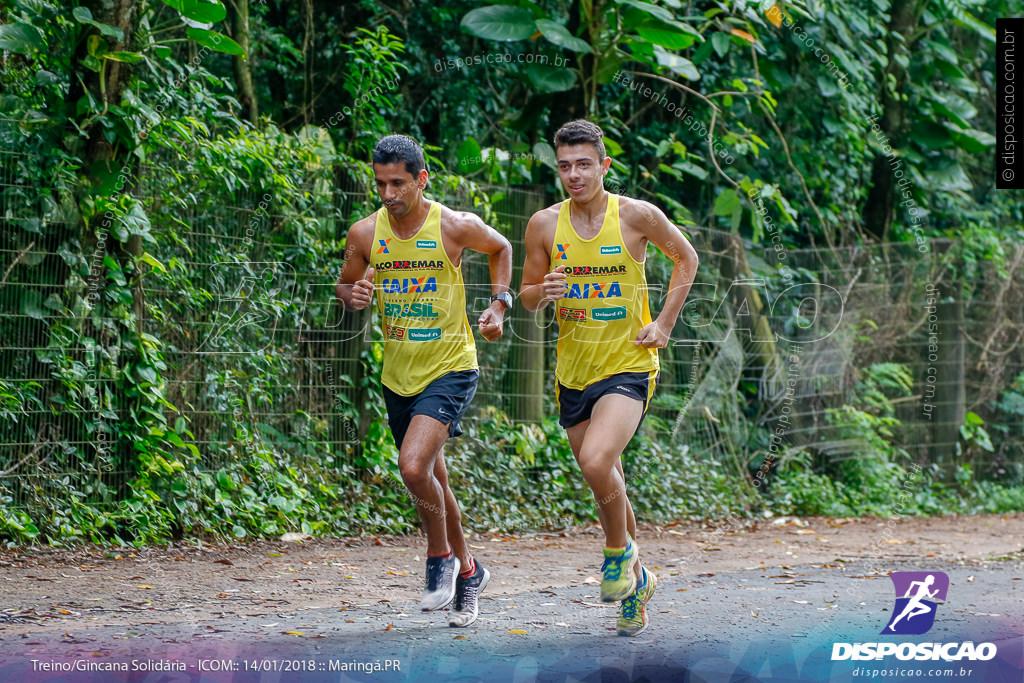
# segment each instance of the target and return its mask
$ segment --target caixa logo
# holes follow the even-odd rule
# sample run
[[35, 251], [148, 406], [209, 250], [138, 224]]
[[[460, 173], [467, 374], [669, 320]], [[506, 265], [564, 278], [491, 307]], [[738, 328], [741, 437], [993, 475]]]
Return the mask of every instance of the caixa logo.
[[[895, 589], [895, 601], [891, 617], [880, 635], [923, 635], [933, 627], [938, 604], [945, 601], [949, 586], [949, 578], [944, 572], [894, 572], [890, 575]], [[892, 655], [901, 660], [987, 661], [995, 657], [997, 651], [996, 644], [967, 641], [940, 643], [931, 642], [917, 643], [874, 642], [850, 643], [834, 643], [831, 655], [831, 660], [880, 660]]]

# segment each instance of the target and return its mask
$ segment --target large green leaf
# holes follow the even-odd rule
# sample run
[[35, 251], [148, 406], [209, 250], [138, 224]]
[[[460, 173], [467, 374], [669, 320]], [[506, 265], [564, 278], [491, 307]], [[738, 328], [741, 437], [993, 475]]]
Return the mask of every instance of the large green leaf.
[[533, 85], [538, 91], [547, 93], [562, 92], [571, 89], [576, 81], [576, 75], [574, 71], [563, 67], [551, 67], [544, 65], [531, 64], [524, 67], [524, 71]]
[[910, 135], [914, 140], [924, 148], [933, 150], [947, 148], [953, 145], [953, 141], [948, 130], [937, 122], [930, 120], [918, 121], [912, 128]]
[[47, 315], [43, 308], [43, 297], [41, 291], [34, 289], [24, 289], [21, 294], [21, 298], [20, 305], [22, 314], [42, 321]]
[[189, 28], [186, 33], [189, 39], [193, 40], [201, 45], [220, 52], [235, 55], [243, 55], [244, 52], [239, 44], [230, 38], [219, 33], [205, 29]]
[[199, 0], [163, 0], [164, 3], [175, 9], [185, 17], [194, 21], [207, 24], [212, 24], [222, 21], [226, 16], [226, 9], [218, 2], [203, 2]]
[[935, 95], [932, 101], [933, 109], [937, 112], [944, 115], [949, 118], [961, 128], [970, 128], [968, 122], [977, 115], [977, 110], [969, 101], [964, 98], [954, 94]]
[[716, 198], [713, 210], [713, 215], [720, 216], [731, 215], [740, 208], [741, 204], [738, 195], [734, 189], [726, 189], [719, 194]]
[[676, 50], [685, 49], [691, 47], [695, 41], [695, 36], [691, 34], [676, 30], [656, 28], [640, 28], [636, 30], [641, 37], [649, 42], [666, 48], [670, 50]]
[[0, 49], [20, 54], [28, 54], [33, 50], [46, 50], [46, 45], [42, 32], [34, 26], [24, 23], [14, 23], [12, 24], [0, 25]]
[[558, 46], [577, 52], [586, 53], [592, 53], [591, 47], [583, 40], [574, 36], [562, 25], [553, 21], [545, 19], [537, 19], [536, 25], [546, 39]]
[[655, 55], [659, 64], [684, 77], [690, 80], [696, 80], [700, 79], [700, 74], [694, 64], [689, 60], [673, 53], [668, 52], [663, 48], [659, 46], [655, 46]]
[[482, 167], [483, 163], [481, 146], [474, 138], [468, 137], [457, 150], [458, 160], [457, 165], [461, 174], [471, 173]]
[[556, 172], [558, 170], [555, 151], [553, 147], [548, 142], [538, 142], [533, 145], [532, 151], [536, 159]]
[[616, 4], [633, 7], [640, 10], [646, 14], [666, 21], [674, 21], [674, 15], [668, 10], [662, 7], [640, 0], [617, 0]]
[[527, 39], [536, 32], [537, 27], [530, 12], [524, 9], [508, 5], [493, 5], [472, 10], [463, 17], [460, 28], [471, 34], [484, 39], [500, 41], [513, 41]]
[[987, 152], [997, 141], [994, 136], [986, 132], [973, 129], [963, 129], [953, 124], [949, 123], [944, 126], [949, 130], [955, 145], [971, 153], [980, 154]]
[[124, 37], [123, 32], [120, 28], [94, 20], [90, 10], [85, 7], [76, 7], [72, 13], [75, 19], [80, 23], [96, 27], [102, 35], [113, 37], [118, 41], [122, 41]]
[[972, 184], [960, 164], [952, 159], [944, 159], [932, 169], [926, 173], [926, 177], [941, 190], [953, 192], [958, 190], [966, 192], [972, 190]]

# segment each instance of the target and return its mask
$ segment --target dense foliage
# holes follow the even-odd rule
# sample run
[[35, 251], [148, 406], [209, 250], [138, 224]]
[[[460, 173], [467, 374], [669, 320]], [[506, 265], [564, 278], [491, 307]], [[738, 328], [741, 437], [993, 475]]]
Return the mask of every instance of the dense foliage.
[[[368, 154], [379, 135], [398, 130], [422, 139], [430, 153], [431, 197], [478, 213], [515, 238], [525, 218], [512, 200], [520, 189], [542, 206], [561, 197], [549, 138], [568, 118], [590, 116], [604, 127], [613, 164], [607, 187], [660, 205], [701, 249], [699, 285], [677, 331], [690, 342], [665, 350], [665, 384], [642, 432], [623, 457], [632, 501], [646, 521], [766, 514], [888, 515], [1024, 509], [1024, 358], [1020, 352], [1024, 193], [993, 189], [994, 18], [1011, 14], [1011, 2], [856, 0], [805, 2], [589, 0], [576, 2], [422, 3], [408, 13], [379, 0], [301, 3], [191, 0], [11, 1], [0, 7], [0, 309], [0, 537], [10, 541], [150, 543], [174, 537], [396, 532], [416, 529], [379, 399], [380, 336], [367, 318], [340, 315], [330, 296], [351, 221], [373, 209]], [[480, 349], [486, 375], [500, 391], [480, 394], [477, 415], [447, 451], [453, 481], [475, 527], [512, 530], [596, 520], [596, 511], [557, 423], [511, 403], [523, 390], [508, 343]], [[955, 335], [936, 421], [913, 411], [930, 389], [925, 283], [937, 285], [946, 349]], [[783, 340], [804, 343], [802, 414], [773, 447], [786, 390]], [[805, 303], [827, 285], [844, 295], [846, 317], [832, 328], [828, 306]], [[653, 251], [647, 265], [652, 282], [665, 282], [670, 261]]]

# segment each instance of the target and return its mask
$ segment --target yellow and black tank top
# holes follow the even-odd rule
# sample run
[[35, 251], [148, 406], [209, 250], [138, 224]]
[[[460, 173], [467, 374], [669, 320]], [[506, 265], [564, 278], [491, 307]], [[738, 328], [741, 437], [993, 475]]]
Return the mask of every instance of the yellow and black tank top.
[[635, 345], [634, 341], [642, 328], [651, 322], [644, 262], [635, 260], [628, 250], [622, 237], [619, 218], [619, 196], [610, 193], [601, 230], [593, 239], [582, 239], [571, 225], [569, 199], [561, 205], [551, 253], [551, 269], [564, 264], [568, 288], [566, 296], [557, 302], [556, 314], [559, 325], [556, 374], [558, 382], [569, 388], [580, 390], [602, 379], [624, 372], [648, 372], [655, 377], [659, 366], [657, 350]]
[[441, 206], [433, 201], [424, 223], [413, 237], [402, 240], [393, 233], [386, 208], [381, 208], [377, 214], [370, 264], [375, 269], [374, 284], [385, 340], [382, 377], [383, 384], [396, 393], [405, 396], [417, 395], [432, 381], [447, 373], [477, 368], [475, 344], [467, 316], [464, 283], [460, 268], [453, 265], [445, 251], [441, 233]]

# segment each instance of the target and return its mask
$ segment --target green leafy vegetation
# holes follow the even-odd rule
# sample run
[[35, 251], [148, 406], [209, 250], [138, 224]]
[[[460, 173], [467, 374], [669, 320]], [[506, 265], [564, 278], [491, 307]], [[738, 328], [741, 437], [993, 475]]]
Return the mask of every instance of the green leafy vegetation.
[[[379, 391], [382, 346], [375, 319], [340, 313], [332, 294], [350, 223], [376, 209], [369, 153], [378, 137], [399, 130], [424, 141], [431, 175], [429, 197], [478, 214], [510, 237], [521, 265], [523, 229], [530, 213], [563, 198], [550, 137], [570, 118], [589, 117], [602, 124], [612, 162], [607, 188], [660, 206], [699, 250], [702, 265], [671, 346], [663, 351], [661, 385], [647, 420], [622, 459], [631, 499], [644, 521], [774, 514], [871, 515], [1001, 512], [1024, 509], [1024, 368], [1020, 316], [1024, 295], [1024, 195], [993, 187], [994, 18], [1012, 15], [1008, 1], [920, 6], [905, 2], [755, 3], [597, 0], [585, 2], [423, 3], [414, 20], [374, 0], [300, 6], [183, 0], [133, 0], [124, 13], [96, 0], [13, 0], [0, 8], [0, 435], [0, 539], [12, 544], [148, 543], [209, 537], [248, 539], [296, 530], [316, 535], [413, 532], [419, 525], [401, 478]], [[450, 476], [470, 528], [518, 530], [593, 522], [596, 509], [557, 421], [551, 391], [554, 324], [538, 329], [524, 316], [511, 319], [503, 342], [478, 345], [484, 380], [463, 436], [446, 446]], [[646, 265], [656, 311], [671, 270], [671, 259], [651, 249]], [[466, 280], [486, 296], [486, 262], [466, 256]]]

